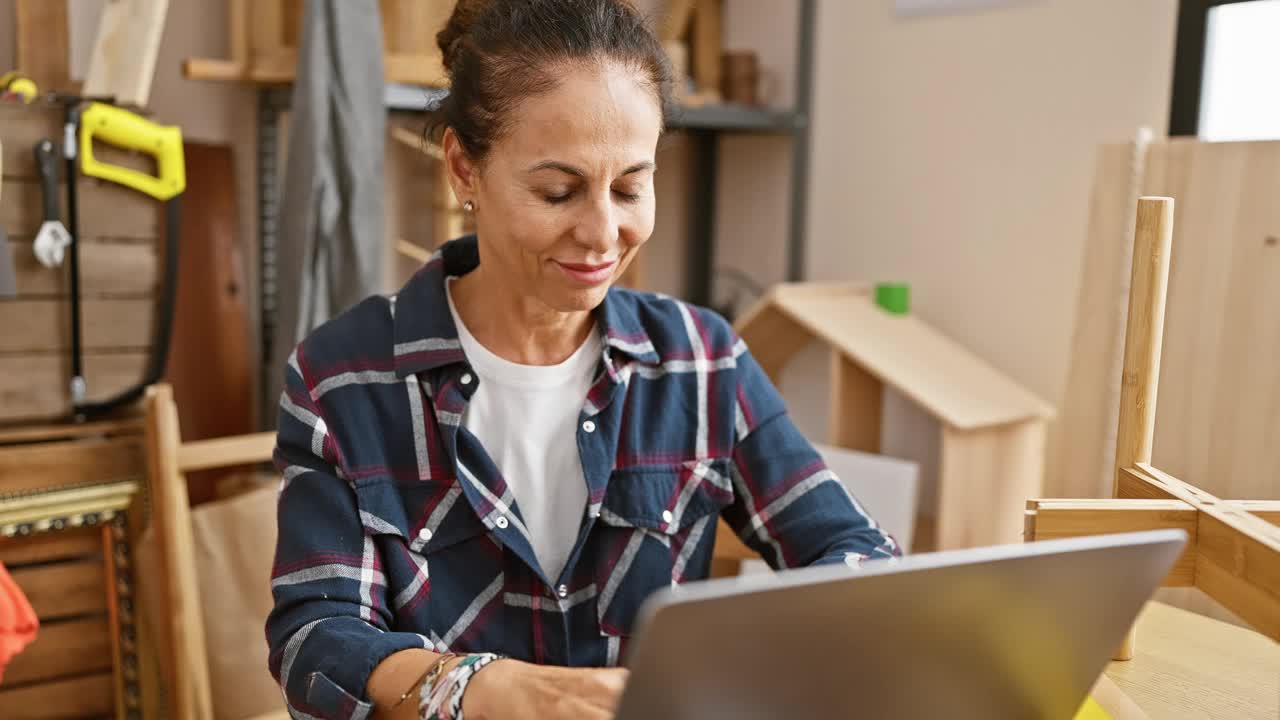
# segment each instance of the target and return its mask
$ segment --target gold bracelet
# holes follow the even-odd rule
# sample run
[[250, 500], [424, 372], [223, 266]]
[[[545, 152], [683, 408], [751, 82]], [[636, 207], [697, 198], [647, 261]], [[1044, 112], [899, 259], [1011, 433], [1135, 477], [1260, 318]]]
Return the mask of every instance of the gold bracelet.
[[434, 683], [435, 679], [442, 671], [445, 664], [450, 660], [459, 657], [456, 653], [444, 653], [437, 658], [432, 664], [401, 696], [392, 706], [393, 708], [397, 707], [401, 704], [420, 687], [429, 682]]

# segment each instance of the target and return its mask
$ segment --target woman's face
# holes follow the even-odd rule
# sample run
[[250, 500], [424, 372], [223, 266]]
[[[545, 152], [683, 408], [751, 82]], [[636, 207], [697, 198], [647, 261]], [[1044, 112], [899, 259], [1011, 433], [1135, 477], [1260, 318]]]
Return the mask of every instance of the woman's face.
[[480, 164], [474, 167], [447, 137], [445, 146], [456, 183], [457, 173], [470, 174], [470, 182], [463, 178], [463, 199], [472, 199], [486, 275], [511, 285], [520, 295], [539, 301], [550, 309], [564, 312], [590, 310], [600, 304], [610, 286], [620, 278], [638, 250], [653, 232], [655, 211], [654, 183], [655, 153], [662, 121], [657, 98], [634, 71], [609, 62], [565, 64], [557, 88], [525, 100], [513, 109], [513, 119]]

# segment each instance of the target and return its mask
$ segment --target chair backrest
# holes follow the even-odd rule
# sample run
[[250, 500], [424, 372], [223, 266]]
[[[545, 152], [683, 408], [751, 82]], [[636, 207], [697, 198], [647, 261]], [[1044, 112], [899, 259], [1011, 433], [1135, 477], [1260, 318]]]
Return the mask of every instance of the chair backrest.
[[152, 499], [151, 512], [163, 580], [161, 591], [163, 606], [157, 616], [164, 620], [166, 640], [160, 643], [168, 689], [166, 715], [177, 720], [213, 720], [212, 701], [196, 566], [191, 513], [185, 474], [189, 471], [260, 463], [270, 460], [275, 443], [275, 434], [270, 432], [182, 443], [173, 389], [165, 383], [148, 387], [145, 398], [145, 440], [149, 487]]

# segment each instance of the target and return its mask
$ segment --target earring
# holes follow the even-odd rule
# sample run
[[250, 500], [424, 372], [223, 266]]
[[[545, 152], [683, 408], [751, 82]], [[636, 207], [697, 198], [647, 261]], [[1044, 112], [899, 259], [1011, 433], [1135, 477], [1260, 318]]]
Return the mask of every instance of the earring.
[[463, 210], [468, 213], [474, 212], [475, 208], [473, 201], [467, 199], [462, 205]]

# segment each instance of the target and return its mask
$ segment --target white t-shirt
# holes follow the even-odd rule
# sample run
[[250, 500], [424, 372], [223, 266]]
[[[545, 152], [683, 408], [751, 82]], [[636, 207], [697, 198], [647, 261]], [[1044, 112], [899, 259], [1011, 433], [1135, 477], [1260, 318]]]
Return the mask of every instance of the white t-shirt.
[[480, 344], [468, 330], [456, 310], [450, 288], [454, 277], [446, 283], [449, 306], [464, 352], [480, 382], [462, 418], [462, 425], [477, 437], [511, 489], [530, 534], [537, 561], [553, 583], [560, 574], [577, 539], [589, 496], [577, 443], [578, 420], [601, 356], [602, 346], [598, 331], [593, 330], [584, 343], [565, 362], [550, 366], [521, 365], [499, 357]]

